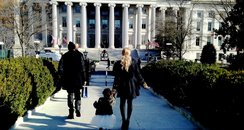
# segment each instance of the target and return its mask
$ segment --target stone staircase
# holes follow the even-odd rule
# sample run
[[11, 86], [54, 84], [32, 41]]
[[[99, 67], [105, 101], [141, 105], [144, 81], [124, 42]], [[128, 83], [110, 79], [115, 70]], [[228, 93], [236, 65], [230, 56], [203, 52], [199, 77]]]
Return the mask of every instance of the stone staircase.
[[[89, 53], [87, 53], [87, 58], [92, 59], [90, 60], [95, 60], [100, 61], [100, 55], [104, 49], [105, 50], [106, 50], [108, 54], [111, 61], [119, 60], [121, 57], [122, 48], [108, 49], [110, 48], [98, 48], [100, 49], [94, 48], [90, 48], [82, 49], [84, 48], [79, 48], [79, 52], [80, 51], [84, 53], [85, 51]], [[131, 54], [132, 57], [136, 59], [137, 59], [140, 57], [142, 60], [144, 56], [145, 58], [145, 54], [147, 52], [143, 50], [133, 49], [132, 49]], [[54, 52], [59, 52], [64, 53], [68, 51], [68, 49], [67, 48], [63, 48], [60, 50], [57, 48], [46, 48], [44, 49], [48, 49]]]

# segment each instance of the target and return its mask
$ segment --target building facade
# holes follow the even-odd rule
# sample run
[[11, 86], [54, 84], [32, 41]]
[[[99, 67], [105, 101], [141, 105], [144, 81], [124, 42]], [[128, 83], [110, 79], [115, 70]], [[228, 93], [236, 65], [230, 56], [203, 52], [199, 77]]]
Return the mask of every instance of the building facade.
[[167, 26], [166, 22], [169, 14], [173, 14], [173, 20], [177, 21], [178, 15], [184, 15], [182, 18], [187, 27], [189, 23], [189, 19], [191, 19], [191, 35], [187, 37], [191, 40], [185, 41], [183, 50], [187, 53], [183, 54], [183, 58], [191, 60], [200, 59], [201, 52], [204, 45], [209, 44], [213, 44], [216, 48], [218, 54], [216, 58], [221, 58], [222, 53], [220, 47], [224, 39], [223, 37], [214, 35], [213, 28], [218, 29], [221, 25], [221, 19], [216, 11], [224, 12], [223, 5], [217, 5], [213, 7], [213, 1], [207, 0], [191, 0], [182, 2], [183, 0], [174, 1], [164, 0], [100, 0], [99, 2], [96, 0], [31, 0], [33, 2], [28, 4], [34, 8], [30, 8], [28, 15], [32, 13], [38, 6], [41, 16], [40, 24], [42, 27], [43, 31], [36, 36], [33, 36], [33, 41], [39, 40], [47, 47], [52, 47], [56, 48], [61, 47], [66, 47], [69, 40], [79, 44], [81, 48], [110, 48], [110, 49], [127, 47], [139, 49], [145, 49], [149, 41], [154, 41], [158, 31], [159, 26]]

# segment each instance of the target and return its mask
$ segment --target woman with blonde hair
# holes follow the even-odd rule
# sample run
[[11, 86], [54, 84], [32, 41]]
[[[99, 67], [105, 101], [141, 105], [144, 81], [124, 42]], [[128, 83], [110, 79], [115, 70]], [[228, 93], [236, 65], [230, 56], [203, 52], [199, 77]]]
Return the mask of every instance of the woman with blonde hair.
[[[122, 120], [122, 124], [121, 129], [123, 130], [127, 130], [129, 127], [130, 117], [131, 117], [133, 105], [132, 104], [134, 98], [140, 95], [139, 94], [140, 85], [143, 85], [145, 89], [146, 88], [149, 88], [148, 87], [143, 78], [141, 74], [137, 63], [136, 60], [131, 57], [131, 50], [128, 48], [124, 48], [122, 51], [122, 55], [121, 60], [116, 61], [113, 68], [113, 71], [115, 78], [114, 77], [113, 90], [114, 88], [117, 92], [117, 97], [120, 97], [120, 109]], [[126, 116], [125, 111], [126, 101], [127, 103], [127, 119]]]

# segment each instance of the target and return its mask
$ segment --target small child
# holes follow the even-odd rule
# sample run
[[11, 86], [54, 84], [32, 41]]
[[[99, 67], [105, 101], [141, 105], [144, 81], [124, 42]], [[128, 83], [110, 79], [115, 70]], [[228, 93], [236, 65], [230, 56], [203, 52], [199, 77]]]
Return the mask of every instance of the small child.
[[103, 128], [108, 129], [109, 129], [113, 128], [116, 118], [114, 114], [113, 116], [113, 108], [112, 108], [115, 102], [115, 93], [109, 88], [105, 88], [103, 91], [103, 97], [100, 97], [99, 100], [94, 102], [93, 105], [96, 108], [95, 115], [97, 115], [92, 118], [92, 124], [99, 127], [99, 130], [103, 130]]

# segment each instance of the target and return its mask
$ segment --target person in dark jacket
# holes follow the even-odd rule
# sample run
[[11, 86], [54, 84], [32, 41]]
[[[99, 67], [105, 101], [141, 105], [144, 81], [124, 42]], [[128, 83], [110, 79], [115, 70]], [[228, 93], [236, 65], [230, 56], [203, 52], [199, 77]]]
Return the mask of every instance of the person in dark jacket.
[[[74, 110], [75, 110], [77, 118], [81, 116], [80, 110], [81, 108], [81, 95], [80, 91], [83, 87], [84, 84], [86, 84], [85, 69], [84, 63], [84, 59], [82, 53], [81, 53], [75, 49], [75, 45], [73, 42], [69, 42], [68, 47], [68, 52], [65, 53], [62, 57], [59, 63], [58, 69], [59, 73], [61, 76], [62, 88], [65, 90], [67, 90], [68, 96], [68, 100], [69, 114], [67, 118], [69, 119], [73, 119], [74, 117]], [[75, 101], [75, 106], [74, 104]]]
[[[116, 62], [113, 67], [113, 73], [115, 77], [114, 79], [113, 88], [114, 89], [117, 91], [117, 96], [120, 97], [120, 109], [122, 120], [122, 124], [121, 129], [123, 130], [127, 130], [129, 126], [130, 119], [132, 112], [132, 103], [134, 98], [140, 95], [139, 94], [140, 85], [143, 85], [145, 89], [146, 88], [149, 88], [143, 78], [141, 74], [137, 63], [136, 60], [131, 57], [131, 50], [128, 48], [124, 48], [122, 51], [122, 56], [121, 60], [117, 61]], [[127, 119], [125, 116], [125, 106], [127, 100]]]

